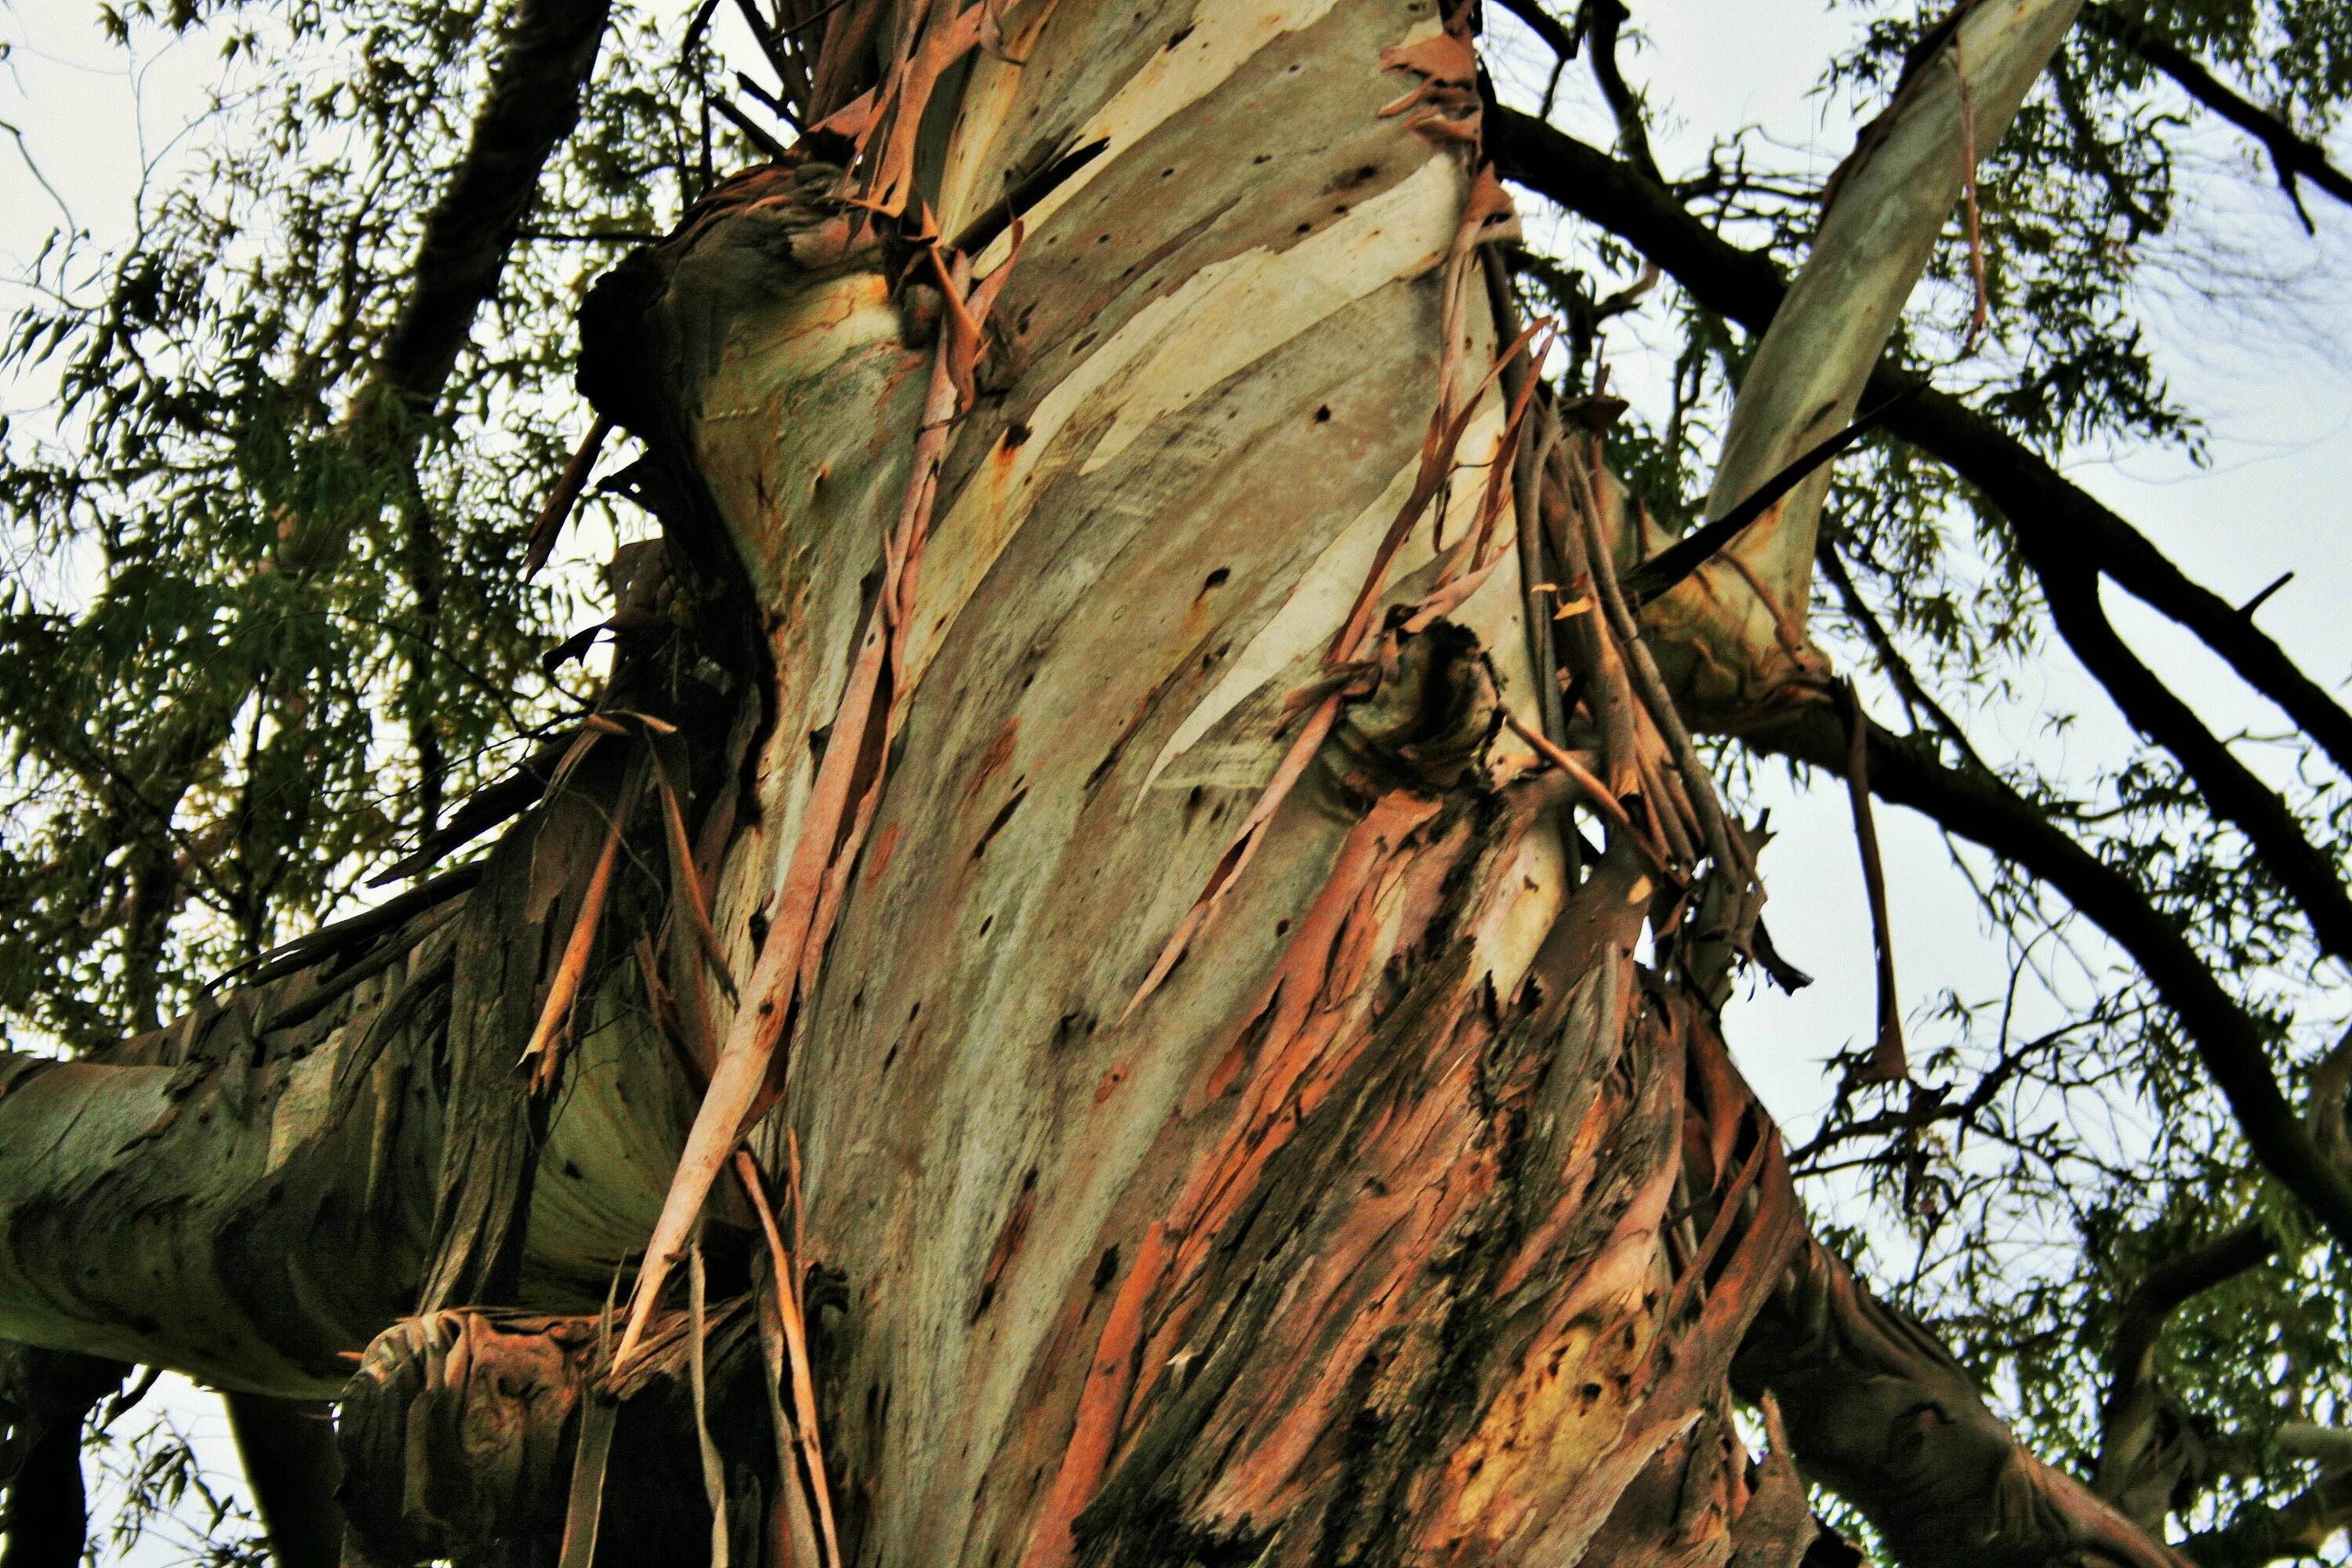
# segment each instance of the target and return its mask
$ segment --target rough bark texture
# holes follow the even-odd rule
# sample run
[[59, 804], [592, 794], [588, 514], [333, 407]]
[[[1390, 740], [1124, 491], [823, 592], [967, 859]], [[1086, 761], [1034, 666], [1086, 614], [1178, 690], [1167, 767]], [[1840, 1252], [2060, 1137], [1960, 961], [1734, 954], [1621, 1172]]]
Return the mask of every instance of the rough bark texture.
[[[345, 1503], [363, 1550], [387, 1561], [746, 1561], [876, 1564], [1793, 1563], [1813, 1536], [1790, 1455], [1870, 1493], [1852, 1445], [1900, 1437], [1912, 1407], [1841, 1402], [1844, 1380], [1949, 1374], [1855, 1348], [1867, 1300], [1821, 1289], [1774, 1131], [1731, 1068], [1712, 1008], [1761, 896], [1614, 574], [1622, 510], [1581, 411], [1534, 402], [1491, 310], [1481, 247], [1509, 231], [1509, 208], [1478, 159], [1482, 106], [1465, 18], [1422, 0], [1150, 0], [959, 7], [941, 1], [831, 15], [812, 91], [833, 114], [793, 156], [729, 181], [597, 289], [583, 317], [583, 388], [650, 449], [626, 482], [665, 523], [665, 549], [624, 569], [617, 674], [597, 716], [513, 794], [547, 797], [474, 871], [313, 942], [203, 1014], [93, 1062], [0, 1058], [0, 1332], [195, 1370], [233, 1387], [314, 1397], [370, 1345], [344, 1406]], [[1729, 1421], [1733, 1359], [1759, 1312], [1803, 1318], [1757, 1375], [1790, 1406], [1789, 1442], [1754, 1468]], [[2004, 1508], [2021, 1453], [1976, 1405], [1944, 1509]], [[1521, 565], [1548, 574], [1573, 711], [1552, 701]], [[2082, 1540], [2045, 1528], [2012, 1561], [2062, 1561]], [[1588, 860], [1569, 802], [1608, 825]], [[2116, 1561], [2165, 1560], [2124, 1525]], [[635, 1259], [635, 1306], [603, 1306]]]
[[1969, 1375], [1918, 1324], [1874, 1300], [1841, 1263], [1809, 1240], [1761, 1312], [1733, 1368], [1734, 1385], [1751, 1399], [1769, 1391], [1779, 1401], [1792, 1447], [1805, 1470], [1862, 1509], [1905, 1568], [2065, 1564], [2179, 1564], [2180, 1561], [2079, 1481], [2036, 1461], [1990, 1412]]
[[[1160, 1550], [1282, 1561], [1474, 1559], [1600, 1530], [1611, 1498], [1655, 1465], [1680, 1476], [1703, 1448], [1725, 1502], [1692, 1530], [1719, 1536], [1737, 1510], [1738, 1464], [1689, 1396], [1648, 1402], [1698, 1302], [1667, 1314], [1675, 1268], [1660, 1221], [1677, 1173], [1683, 1079], [1671, 1001], [1642, 997], [1629, 954], [1652, 889], [1592, 883], [1582, 952], [1528, 984], [1563, 898], [1556, 834], [1529, 788], [1496, 789], [1516, 747], [1434, 780], [1413, 766], [1421, 713], [1486, 737], [1442, 694], [1350, 733], [1302, 780], [1254, 862], [1160, 991], [1128, 1004], [1284, 755], [1281, 703], [1315, 677], [1413, 479], [1443, 388], [1447, 271], [1471, 186], [1466, 159], [1380, 110], [1414, 85], [1381, 51], [1444, 38], [1426, 6], [1358, 5], [1192, 20], [1190, 5], [1118, 29], [1037, 26], [974, 65], [941, 160], [939, 229], [960, 234], [1021, 166], [1099, 142], [1106, 149], [1032, 205], [996, 319], [1008, 324], [949, 457], [896, 693], [901, 764], [873, 818], [866, 858], [788, 1045], [812, 1257], [840, 1271], [845, 1308], [824, 1320], [829, 1452], [852, 1561], [1055, 1561]], [[772, 615], [779, 711], [761, 765], [771, 812], [728, 862], [719, 924], [734, 930], [792, 839], [865, 609], [858, 591], [906, 479], [926, 354], [908, 345], [879, 259], [806, 274], [748, 259], [828, 241], [798, 208], [743, 202], [671, 250], [643, 335], [719, 508]], [[1454, 617], [1466, 628], [1426, 680], [1440, 694], [1486, 649], [1508, 702], [1529, 700], [1508, 560]], [[1435, 514], [1417, 517], [1386, 581], [1406, 605], [1435, 587]], [[1546, 1090], [1559, 1099], [1530, 1162], [1518, 1126]], [[1483, 464], [1503, 416], [1493, 401], [1460, 455]], [[1463, 540], [1482, 472], [1470, 470], [1444, 543]], [[1472, 295], [1465, 358], [1492, 338]]]

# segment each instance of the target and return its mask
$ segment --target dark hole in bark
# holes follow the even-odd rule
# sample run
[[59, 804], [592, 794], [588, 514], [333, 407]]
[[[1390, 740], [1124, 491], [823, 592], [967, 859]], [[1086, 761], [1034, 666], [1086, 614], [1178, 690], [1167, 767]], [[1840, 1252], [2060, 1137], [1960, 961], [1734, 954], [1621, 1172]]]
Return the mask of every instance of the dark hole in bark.
[[971, 859], [978, 860], [982, 857], [990, 842], [1006, 825], [1025, 798], [1026, 791], [1024, 786], [1016, 788], [1013, 794], [1000, 809], [981, 836], [971, 853]]

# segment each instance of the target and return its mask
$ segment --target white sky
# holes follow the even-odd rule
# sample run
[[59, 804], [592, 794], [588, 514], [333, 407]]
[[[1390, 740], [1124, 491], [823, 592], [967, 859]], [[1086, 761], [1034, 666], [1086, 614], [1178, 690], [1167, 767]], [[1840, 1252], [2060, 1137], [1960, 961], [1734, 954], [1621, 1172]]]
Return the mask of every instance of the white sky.
[[[2263, 608], [2261, 623], [2324, 682], [2340, 687], [2352, 665], [2352, 552], [2344, 549], [2347, 484], [2352, 478], [2352, 325], [2344, 309], [2352, 275], [2352, 212], [2309, 193], [2319, 237], [2307, 237], [2266, 182], [2207, 178], [2192, 195], [2179, 253], [2191, 260], [2242, 258], [2268, 281], [2231, 284], [2234, 297], [2217, 308], [2179, 285], [2146, 300], [2160, 363], [2209, 428], [2211, 465], [2200, 470], [2175, 455], [2142, 452], [2074, 461], [2070, 475], [2142, 528], [2192, 574], [2235, 601], [2292, 568], [2298, 576]], [[0, 140], [0, 274], [15, 270], [58, 221], [61, 195], [76, 223], [104, 241], [126, 236], [142, 165], [167, 151], [219, 78], [211, 44], [184, 43], [131, 64], [98, 32], [96, 0], [0, 0], [0, 131], [15, 132], [56, 193], [44, 189], [19, 152]], [[1780, 835], [1763, 858], [1780, 945], [1819, 982], [1793, 999], [1767, 991], [1735, 1003], [1728, 1026], [1741, 1065], [1799, 1139], [1829, 1094], [1822, 1057], [1869, 1035], [1874, 1015], [1868, 924], [1843, 787], [1826, 780], [1803, 792], [1768, 777], [1762, 798]], [[1656, 152], [1669, 171], [1697, 166], [1711, 139], [1755, 122], [1824, 172], [1851, 143], [1851, 108], [1811, 92], [1820, 66], [1850, 34], [1852, 18], [1809, 2], [1654, 0], [1636, 8], [1647, 38], [1625, 65], [1659, 101]], [[2008, 976], [2004, 954], [1932, 829], [1906, 812], [1880, 812], [1906, 1005], [1916, 1007], [1948, 986], [1978, 997], [1997, 994]], [[2090, 765], [2119, 757], [2123, 731], [2063, 652], [2033, 672], [2047, 695], [2018, 704], [1967, 704], [1986, 752], [2022, 751]], [[2127, 635], [2220, 729], [2276, 726], [2277, 718], [2165, 623], [2109, 594]], [[1637, 321], [1613, 329], [1608, 343], [1619, 387], [1639, 399], [1661, 386]], [[182, 1384], [165, 1396], [201, 1433], [209, 1464], [231, 1465], [215, 1404]], [[1606, 142], [1585, 74], [1571, 67], [1561, 97], [1579, 132]], [[2339, 1027], [2348, 1006], [2338, 990], [2315, 986], [2309, 1008], [2315, 1033]], [[2248, 166], [2252, 152], [2224, 131], [2200, 139], [2217, 168]], [[2085, 718], [2063, 742], [2050, 734], [2049, 713], [2063, 707]], [[148, 1550], [124, 1561], [162, 1563], [172, 1556]], [[26, 395], [0, 390], [0, 406], [20, 407]]]

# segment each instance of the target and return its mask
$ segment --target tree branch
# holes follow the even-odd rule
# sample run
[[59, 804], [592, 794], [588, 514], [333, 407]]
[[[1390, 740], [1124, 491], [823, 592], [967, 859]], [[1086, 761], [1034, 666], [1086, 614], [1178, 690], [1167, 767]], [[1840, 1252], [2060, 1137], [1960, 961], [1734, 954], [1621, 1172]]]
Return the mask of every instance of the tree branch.
[[2322, 948], [2339, 956], [2352, 955], [2352, 906], [2331, 858], [2309, 841], [2284, 801], [2257, 777], [2122, 640], [2099, 601], [2096, 568], [2085, 563], [2052, 558], [2043, 537], [2020, 542], [2042, 582], [2058, 632], [2137, 731], [2175, 755], [2217, 815], [2244, 831], [2269, 869], [2305, 912]]
[[0, 1468], [6, 1492], [5, 1524], [0, 1526], [0, 1568], [79, 1568], [84, 1553], [88, 1526], [86, 1492], [79, 1461], [84, 1421], [100, 1398], [119, 1388], [129, 1368], [119, 1362], [11, 1344], [0, 1349]]
[[1808, 1475], [1836, 1491], [1872, 1521], [1903, 1568], [2048, 1568], [2056, 1563], [2095, 1563], [2106, 1568], [2179, 1568], [2181, 1560], [2067, 1475], [2038, 1461], [1986, 1406], [1971, 1378], [1919, 1323], [1874, 1297], [1840, 1260], [1809, 1239], [1754, 1321], [1732, 1365], [1732, 1384], [1744, 1398], [1777, 1395], [1797, 1461]]
[[[2060, 480], [2045, 463], [1951, 400], [1927, 395], [1888, 410], [1887, 427], [1909, 437], [1926, 409], [1931, 430], [1961, 439], [1923, 445], [1979, 487], [2010, 519], [2021, 552], [2042, 580], [2058, 630], [2138, 731], [2174, 753], [2220, 816], [2242, 828], [2306, 916], [2322, 948], [2339, 955], [2352, 954], [2352, 904], [2330, 858], [2310, 843], [2288, 807], [2116, 636], [2097, 599], [2097, 578], [2106, 574], [2135, 593], [2143, 582], [2158, 591], [2149, 602], [2196, 631], [2297, 719], [2323, 726], [2314, 736], [2344, 765], [2352, 758], [2352, 720], [2238, 613], [2187, 580], [2127, 524]], [[1667, 253], [1654, 255], [1712, 309], [1743, 308], [1760, 330], [1778, 311], [1777, 270], [1761, 256], [1730, 267], [1724, 253], [1739, 254], [1681, 208], [1664, 189], [1626, 169], [1615, 184], [1640, 211], [1642, 223], [1610, 224], [1643, 250], [1662, 232], [1673, 236]], [[1554, 157], [1585, 167], [1599, 154], [1549, 127], [1519, 117], [1498, 140], [1498, 156], [1516, 178], [1523, 166], [1552, 173]], [[2089, 540], [2070, 537], [2068, 529], [2019, 523], [2054, 500], [2070, 516], [2095, 510], [2106, 523]], [[1870, 377], [1867, 396], [1892, 397], [1911, 381], [1883, 361]], [[1559, 200], [1585, 181], [1528, 182]], [[1692, 275], [1719, 285], [1720, 304], [1689, 281]], [[1527, 164], [1513, 163], [1503, 150], [1538, 154]], [[2341, 755], [2326, 739], [2331, 733], [2343, 742]]]
[[426, 217], [409, 293], [385, 340], [365, 399], [389, 397], [410, 416], [427, 414], [437, 401], [483, 303], [492, 295], [539, 187], [546, 162], [576, 126], [583, 84], [591, 71], [609, 14], [609, 0], [521, 0], [506, 34], [467, 147], [440, 198]]
[[[2266, 1062], [2267, 1032], [2233, 1002], [2179, 931], [2149, 904], [2125, 874], [2105, 864], [1999, 780], [1953, 771], [1874, 729], [1870, 744], [1871, 784], [1883, 798], [1912, 806], [2049, 883], [2125, 948], [2181, 1023], [2207, 1071], [2229, 1102], [2256, 1156], [2337, 1238], [2352, 1243], [2352, 1181], [2320, 1152], [2281, 1091]], [[2341, 768], [2352, 773], [2352, 718], [2228, 603], [2189, 580], [2143, 536], [1978, 412], [1931, 390], [1895, 410], [1888, 427], [1949, 465], [2002, 511], [2032, 561], [2079, 558], [2199, 636], [2315, 738]], [[1771, 258], [1727, 243], [1640, 172], [1532, 117], [1498, 106], [1487, 113], [1488, 141], [1503, 174], [1625, 238], [1672, 273], [1701, 305], [1759, 332], [1771, 322], [1787, 288]], [[1792, 712], [1776, 731], [1749, 737], [1755, 745], [1833, 769], [1842, 765], [1843, 730], [1826, 710]], [[1882, 362], [1865, 395], [1885, 395], [1909, 379]]]
[[[1832, 177], [1807, 258], [1753, 348], [1725, 430], [1704, 515], [1720, 517], [1798, 454], [1850, 421], [1864, 400], [1885, 404], [1902, 384], [1872, 390], [1873, 375], [1957, 205], [1974, 189], [1976, 163], [1999, 142], [2071, 26], [2080, 0], [1974, 0], [1954, 8], [1913, 47], [1895, 89]], [[1757, 595], [1800, 619], [1810, 593], [1817, 525], [1831, 476], [1817, 471], [1733, 548], [1742, 573], [1758, 580]], [[1718, 660], [1738, 668], [1744, 647], [1764, 646], [1752, 614], [1706, 635]], [[1661, 608], [1653, 624], [1722, 621], [1722, 610], [1694, 593]]]
[[2124, 47], [2167, 77], [2197, 101], [2254, 137], [2270, 155], [2282, 189], [2285, 192], [2308, 232], [2315, 227], [2301, 202], [2296, 180], [2306, 179], [2340, 202], [2352, 204], [2352, 176], [2334, 166], [2322, 146], [2297, 134], [2283, 118], [2259, 107], [2219, 80], [2204, 65], [2145, 22], [2095, 2], [2084, 6], [2084, 20], [2095, 30]]
[[1622, 0], [1588, 0], [1586, 16], [1591, 45], [1591, 62], [1596, 81], [1617, 122], [1620, 142], [1628, 163], [1653, 181], [1664, 182], [1650, 148], [1640, 104], [1625, 80], [1616, 59], [1616, 49], [1620, 30], [1631, 16]]
[[2150, 1374], [2157, 1339], [2169, 1316], [2190, 1299], [2260, 1265], [2276, 1253], [2277, 1244], [2267, 1226], [2256, 1222], [2242, 1226], [2201, 1247], [2154, 1268], [2127, 1300], [2116, 1333], [2111, 1362], [2118, 1381], [2144, 1379]]
[[[2230, 997], [2182, 932], [2149, 903], [2125, 873], [2105, 863], [2003, 782], [1948, 767], [1873, 725], [1866, 757], [1872, 791], [1884, 799], [1916, 809], [2051, 885], [2130, 953], [2155, 991], [2178, 1017], [2205, 1070], [2224, 1096], [2258, 1161], [2337, 1238], [2352, 1245], [2352, 1180], [2323, 1155], [2281, 1090], [2267, 1062], [2267, 1032]], [[1773, 729], [1748, 737], [1756, 747], [1835, 771], [1844, 766], [1845, 729], [1834, 709], [1822, 703], [1791, 712]]]
[[331, 1405], [232, 1393], [224, 1395], [233, 1436], [278, 1568], [336, 1568], [342, 1556], [344, 1520], [335, 1494], [341, 1473]]
[[[1973, 486], [2008, 520], [2012, 534], [2049, 556], [2078, 558], [2204, 641], [2252, 686], [2277, 705], [2347, 773], [2352, 773], [2352, 715], [2231, 602], [2189, 579], [2145, 536], [1983, 415], [1949, 395], [1930, 389], [1892, 412], [1886, 425], [1894, 434], [1939, 459]], [[1498, 106], [1486, 114], [1489, 144], [1504, 174], [1623, 238], [1664, 267], [1700, 304], [1756, 333], [1769, 326], [1788, 288], [1771, 258], [1728, 243], [1639, 171], [1535, 118]], [[1864, 396], [1882, 400], [1914, 378], [1884, 361], [1872, 376]]]
[[2102, 1411], [2100, 1447], [2094, 1478], [2095, 1490], [2146, 1530], [2159, 1531], [2191, 1456], [2180, 1435], [2165, 1430], [2163, 1395], [2155, 1375], [2155, 1355], [2160, 1334], [2172, 1313], [2192, 1298], [2260, 1265], [2274, 1254], [2278, 1246], [2268, 1226], [2252, 1221], [2151, 1270], [2126, 1301], [2110, 1353], [2110, 1384]]
[[2274, 1507], [2252, 1505], [2240, 1509], [2226, 1526], [2190, 1537], [2182, 1546], [2183, 1553], [2201, 1568], [2262, 1568], [2271, 1563], [2315, 1557], [2332, 1537], [2352, 1525], [2352, 1470], [2326, 1476], [2286, 1503]]
[[1579, 33], [1553, 16], [1539, 0], [1497, 0], [1501, 7], [1522, 24], [1561, 59], [1572, 59], [1578, 55], [1581, 39]]

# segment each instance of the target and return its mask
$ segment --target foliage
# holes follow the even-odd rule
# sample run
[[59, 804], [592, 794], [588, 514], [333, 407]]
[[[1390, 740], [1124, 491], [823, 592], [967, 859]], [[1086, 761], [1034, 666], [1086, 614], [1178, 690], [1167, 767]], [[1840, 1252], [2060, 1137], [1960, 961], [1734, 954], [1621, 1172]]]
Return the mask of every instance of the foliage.
[[115, 250], [59, 231], [36, 260], [0, 350], [0, 364], [53, 401], [10, 433], [0, 504], [15, 568], [0, 585], [0, 1009], [70, 1044], [150, 1026], [177, 1010], [193, 984], [350, 902], [357, 882], [569, 700], [537, 661], [580, 605], [565, 585], [533, 587], [517, 571], [520, 538], [583, 422], [567, 387], [575, 300], [625, 241], [656, 229], [708, 175], [695, 97], [710, 68], [707, 48], [677, 66], [675, 30], [631, 10], [615, 13], [577, 132], [546, 172], [518, 245], [440, 397], [425, 410], [368, 394], [384, 341], [413, 282], [420, 226], [467, 138], [499, 17], [467, 0], [358, 0], [358, 4], [136, 8], [105, 15], [126, 47], [173, 33], [220, 47], [224, 90], [142, 195], [135, 239]]
[[[557, 156], [455, 374], [429, 410], [384, 413], [365, 393], [413, 276], [419, 227], [467, 135], [500, 16], [475, 0], [178, 0], [106, 13], [125, 42], [181, 34], [218, 45], [224, 93], [142, 199], [136, 239], [110, 251], [61, 231], [33, 264], [0, 363], [52, 402], [9, 434], [0, 501], [12, 566], [0, 595], [0, 1016], [74, 1044], [154, 1025], [200, 980], [352, 900], [362, 879], [571, 700], [537, 659], [581, 610], [569, 588], [524, 583], [520, 542], [583, 419], [567, 395], [573, 302], [623, 239], [660, 230], [709, 176], [708, 46], [677, 59], [682, 20], [616, 8], [578, 130]], [[2263, 1179], [2149, 982], [2019, 869], [1955, 848], [2013, 968], [2006, 995], [1947, 995], [1916, 1020], [1919, 1089], [1846, 1089], [1799, 1154], [1825, 1236], [1874, 1260], [1873, 1281], [1937, 1323], [2050, 1458], [2088, 1472], [2120, 1308], [2151, 1267], [2252, 1216], [2274, 1226], [2279, 1258], [2189, 1302], [2160, 1347], [2169, 1385], [2219, 1460], [2185, 1519], [2210, 1524], [2245, 1500], [2283, 1500], [2309, 1478], [2270, 1444], [2281, 1422], [2340, 1423], [2352, 1384], [2342, 1260]], [[2003, 519], [1932, 458], [1883, 440], [1841, 467], [1828, 543], [1852, 586], [1822, 575], [1816, 633], [1935, 757], [2000, 778], [2130, 880], [2267, 1031], [2275, 1066], [2301, 1083], [2339, 1023], [2325, 996], [2343, 977], [2274, 874], [2167, 752], [2141, 745], [2087, 772], [2057, 752], [1989, 755], [1956, 719], [2007, 698], [2053, 644], [2038, 583]], [[1979, 180], [1980, 244], [1956, 217], [1895, 352], [2046, 455], [2200, 443], [2195, 392], [2166, 384], [2143, 321], [2148, 301], [2202, 246], [2189, 187], [2213, 177], [2271, 178], [2252, 158], [2214, 167], [2212, 121], [2131, 48], [2081, 27]], [[1609, 235], [1563, 221], [1524, 259], [1523, 303], [1568, 324], [1568, 381], [1593, 384], [1611, 318], [1638, 319], [1667, 396], [1636, 405], [1611, 436], [1611, 458], [1663, 519], [1691, 518], [1751, 344]], [[2326, 132], [2352, 95], [2352, 10], [2320, 0], [2128, 0], [2118, 5], [2311, 135]], [[1812, 159], [1749, 130], [1726, 134], [1674, 190], [1727, 237], [1796, 267], [1820, 196]], [[2352, 795], [2303, 737], [2239, 734], [2231, 744], [2284, 794], [2307, 838], [2341, 868]], [[1824, 69], [1822, 93], [1868, 112], [1938, 6], [1852, 0], [1855, 43]], [[1496, 26], [1526, 70], [1500, 72], [1506, 95], [1533, 104], [1551, 62], [1496, 9]], [[200, 1496], [166, 1454], [141, 1496]], [[1670, 96], [1675, 60], [1637, 53], [1629, 63]], [[1988, 325], [1971, 338], [1979, 260]]]
[[104, 1526], [102, 1560], [134, 1560], [181, 1568], [268, 1568], [273, 1560], [257, 1517], [225, 1479], [206, 1469], [188, 1432], [172, 1414], [160, 1411], [128, 1437], [115, 1433], [112, 1422], [95, 1423], [85, 1443], [86, 1469], [94, 1473], [100, 1507], [112, 1502], [111, 1520]]

